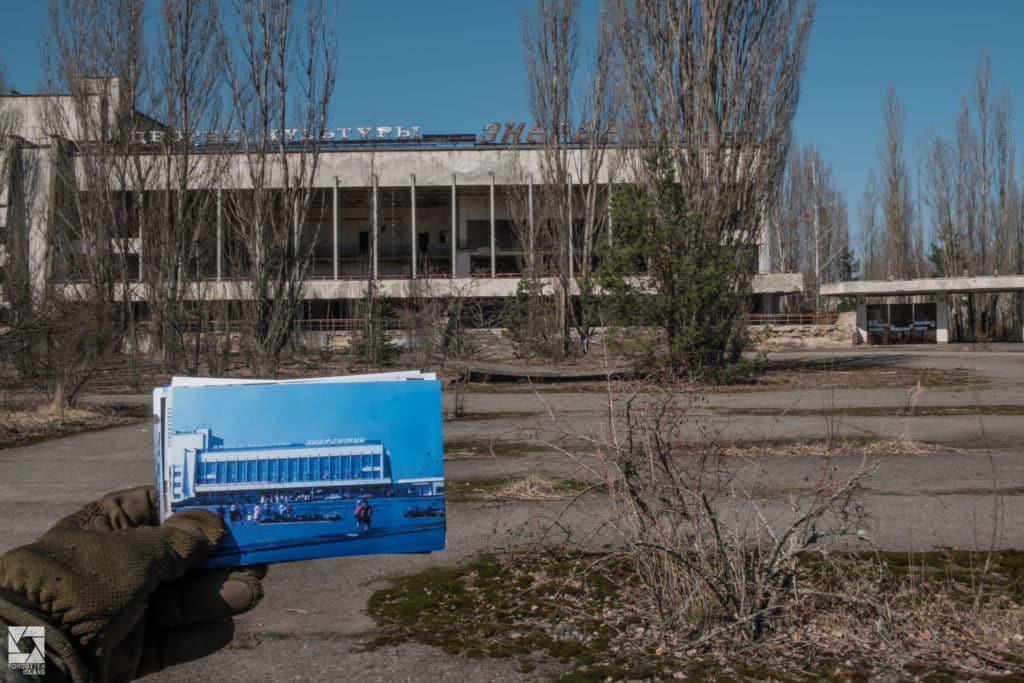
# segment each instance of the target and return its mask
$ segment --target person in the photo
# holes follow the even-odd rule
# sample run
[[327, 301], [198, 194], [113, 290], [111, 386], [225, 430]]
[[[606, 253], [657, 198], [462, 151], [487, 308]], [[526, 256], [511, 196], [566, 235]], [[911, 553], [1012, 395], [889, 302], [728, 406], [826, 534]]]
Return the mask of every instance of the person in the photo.
[[34, 543], [13, 549], [0, 557], [0, 633], [11, 627], [43, 627], [45, 647], [40, 672], [23, 675], [7, 667], [6, 648], [0, 652], [0, 679], [26, 681], [125, 682], [214, 653], [230, 643], [235, 633], [233, 617], [253, 609], [263, 597], [261, 581], [266, 573], [266, 565], [235, 569], [200, 570], [195, 567], [213, 553], [227, 532], [221, 517], [209, 509], [190, 509], [173, 515], [159, 525], [155, 488], [149, 486], [111, 493], [56, 523]]
[[364, 523], [366, 530], [370, 530], [372, 522], [372, 515], [373, 511], [371, 505], [367, 499], [363, 499], [364, 507]]
[[357, 502], [354, 515], [357, 523], [357, 531], [368, 531], [371, 527], [371, 523], [372, 509], [368, 501], [364, 498], [360, 498]]
[[364, 499], [361, 498], [357, 500], [354, 512], [354, 517], [356, 521], [356, 528], [357, 532], [361, 532], [367, 530], [366, 517], [365, 510], [367, 505]]

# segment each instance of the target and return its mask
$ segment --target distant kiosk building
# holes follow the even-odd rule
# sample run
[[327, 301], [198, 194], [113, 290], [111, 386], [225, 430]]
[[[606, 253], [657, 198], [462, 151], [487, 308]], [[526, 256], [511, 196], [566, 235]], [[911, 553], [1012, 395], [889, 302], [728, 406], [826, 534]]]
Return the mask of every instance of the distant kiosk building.
[[[900, 328], [932, 330], [928, 338], [939, 344], [950, 343], [951, 339], [949, 310], [950, 298], [954, 296], [981, 293], [1024, 292], [1024, 275], [921, 278], [900, 280], [846, 281], [821, 285], [820, 295], [826, 297], [853, 298], [856, 304], [856, 344], [867, 344], [886, 335], [877, 334], [892, 329], [892, 310], [902, 309]], [[903, 301], [910, 297], [927, 298], [929, 302], [892, 304], [887, 302], [894, 298]], [[1024, 298], [1020, 298], [1020, 319], [1024, 321]], [[1017, 340], [1024, 340], [1024, 329], [1018, 331]], [[876, 303], [868, 303], [869, 297]]]

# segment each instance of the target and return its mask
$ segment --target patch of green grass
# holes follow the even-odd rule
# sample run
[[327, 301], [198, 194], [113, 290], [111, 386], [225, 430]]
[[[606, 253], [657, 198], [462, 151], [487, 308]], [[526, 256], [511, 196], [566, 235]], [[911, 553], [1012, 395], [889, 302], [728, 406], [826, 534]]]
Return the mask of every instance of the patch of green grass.
[[[562, 559], [527, 557], [499, 557], [484, 555], [462, 567], [429, 570], [394, 580], [393, 585], [372, 595], [367, 608], [379, 628], [369, 647], [413, 641], [444, 648], [449, 653], [472, 657], [517, 657], [521, 670], [533, 667], [531, 655], [539, 652], [566, 665], [568, 672], [584, 667], [572, 680], [604, 680], [586, 676], [587, 671], [638, 670], [629, 660], [609, 656], [605, 650], [612, 630], [619, 628], [596, 615], [573, 618], [571, 631], [553, 637], [545, 625], [564, 622], [566, 615], [577, 611], [581, 600], [592, 606], [609, 605], [622, 598], [622, 589], [629, 570], [627, 563], [604, 558]], [[644, 665], [647, 678], [658, 670], [654, 665]]]
[[825, 583], [842, 581], [842, 573], [859, 567], [868, 567], [871, 571], [880, 572], [887, 581], [907, 581], [912, 577], [914, 581], [924, 585], [930, 584], [953, 589], [953, 593], [971, 603], [976, 599], [1008, 598], [1018, 605], [1024, 606], [1024, 550], [1009, 549], [987, 552], [953, 549], [943, 549], [929, 552], [857, 552], [837, 559], [833, 555], [826, 564], [820, 555], [807, 555], [803, 561], [804, 567]]

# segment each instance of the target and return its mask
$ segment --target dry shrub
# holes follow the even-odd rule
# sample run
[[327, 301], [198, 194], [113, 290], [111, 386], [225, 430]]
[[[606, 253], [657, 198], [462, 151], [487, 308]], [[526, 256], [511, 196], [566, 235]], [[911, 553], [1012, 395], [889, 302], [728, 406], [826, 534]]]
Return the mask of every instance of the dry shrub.
[[[799, 562], [805, 554], [844, 538], [857, 537], [862, 514], [856, 498], [868, 469], [866, 463], [842, 477], [825, 463], [809, 491], [792, 494], [780, 504], [754, 497], [764, 471], [749, 459], [732, 458], [695, 413], [699, 400], [663, 386], [645, 388], [627, 400], [622, 420], [606, 452], [612, 495], [618, 514], [618, 528], [632, 555], [638, 575], [653, 598], [663, 629], [691, 629], [709, 636], [720, 630], [737, 630], [754, 639], [762, 637], [793, 591]], [[698, 439], [683, 439], [683, 429], [696, 428]]]
[[[678, 385], [641, 385], [625, 398], [608, 391], [608, 436], [580, 435], [551, 414], [552, 427], [533, 429], [535, 437], [598, 477], [610, 493], [610, 512], [603, 528], [613, 530], [635, 578], [625, 583], [623, 600], [642, 626], [624, 636], [638, 651], [664, 653], [669, 667], [700, 659], [727, 667], [738, 661], [796, 675], [876, 676], [893, 677], [952, 671], [969, 675], [1024, 674], [1024, 615], [1019, 573], [1024, 557], [1011, 551], [1003, 570], [1003, 586], [993, 586], [992, 553], [968, 553], [967, 563], [939, 558], [938, 565], [915, 565], [897, 561], [900, 555], [867, 550], [861, 489], [871, 470], [867, 457], [880, 449], [877, 442], [843, 453], [860, 457], [838, 460], [823, 452], [817, 476], [799, 490], [773, 488], [766, 479], [767, 459], [778, 454], [771, 446], [741, 448], [722, 442], [707, 420], [702, 399]], [[598, 466], [557, 444], [566, 435], [588, 442], [598, 457]], [[932, 447], [899, 438], [886, 445], [904, 453], [929, 452]], [[603, 620], [617, 618], [604, 607]]]
[[854, 470], [842, 474], [832, 462], [823, 458], [820, 472], [807, 490], [789, 493], [783, 500], [763, 497], [766, 451], [750, 457], [736, 457], [707, 425], [701, 398], [675, 384], [642, 384], [623, 400], [609, 392], [607, 439], [577, 434], [558, 426], [541, 431], [588, 441], [600, 458], [597, 468], [555, 444], [553, 439], [541, 439], [596, 475], [610, 493], [613, 513], [608, 523], [630, 556], [638, 579], [651, 600], [653, 624], [663, 632], [683, 632], [701, 640], [736, 631], [752, 641], [764, 637], [793, 593], [800, 560], [807, 554], [862, 536], [862, 509], [858, 501], [862, 481], [870, 471], [865, 457]]

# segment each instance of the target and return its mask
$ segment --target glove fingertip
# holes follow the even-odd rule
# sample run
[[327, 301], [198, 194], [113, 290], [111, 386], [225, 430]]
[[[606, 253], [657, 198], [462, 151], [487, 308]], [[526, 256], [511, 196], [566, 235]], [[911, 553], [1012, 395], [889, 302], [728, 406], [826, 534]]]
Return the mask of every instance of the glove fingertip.
[[[187, 558], [197, 556], [204, 556], [216, 548], [226, 532], [223, 522], [218, 516], [209, 510], [201, 509], [188, 509], [170, 516], [160, 527], [171, 532], [184, 532], [184, 538], [188, 539], [190, 548], [177, 548], [180, 555]], [[175, 533], [174, 536], [180, 536], [180, 533]]]

